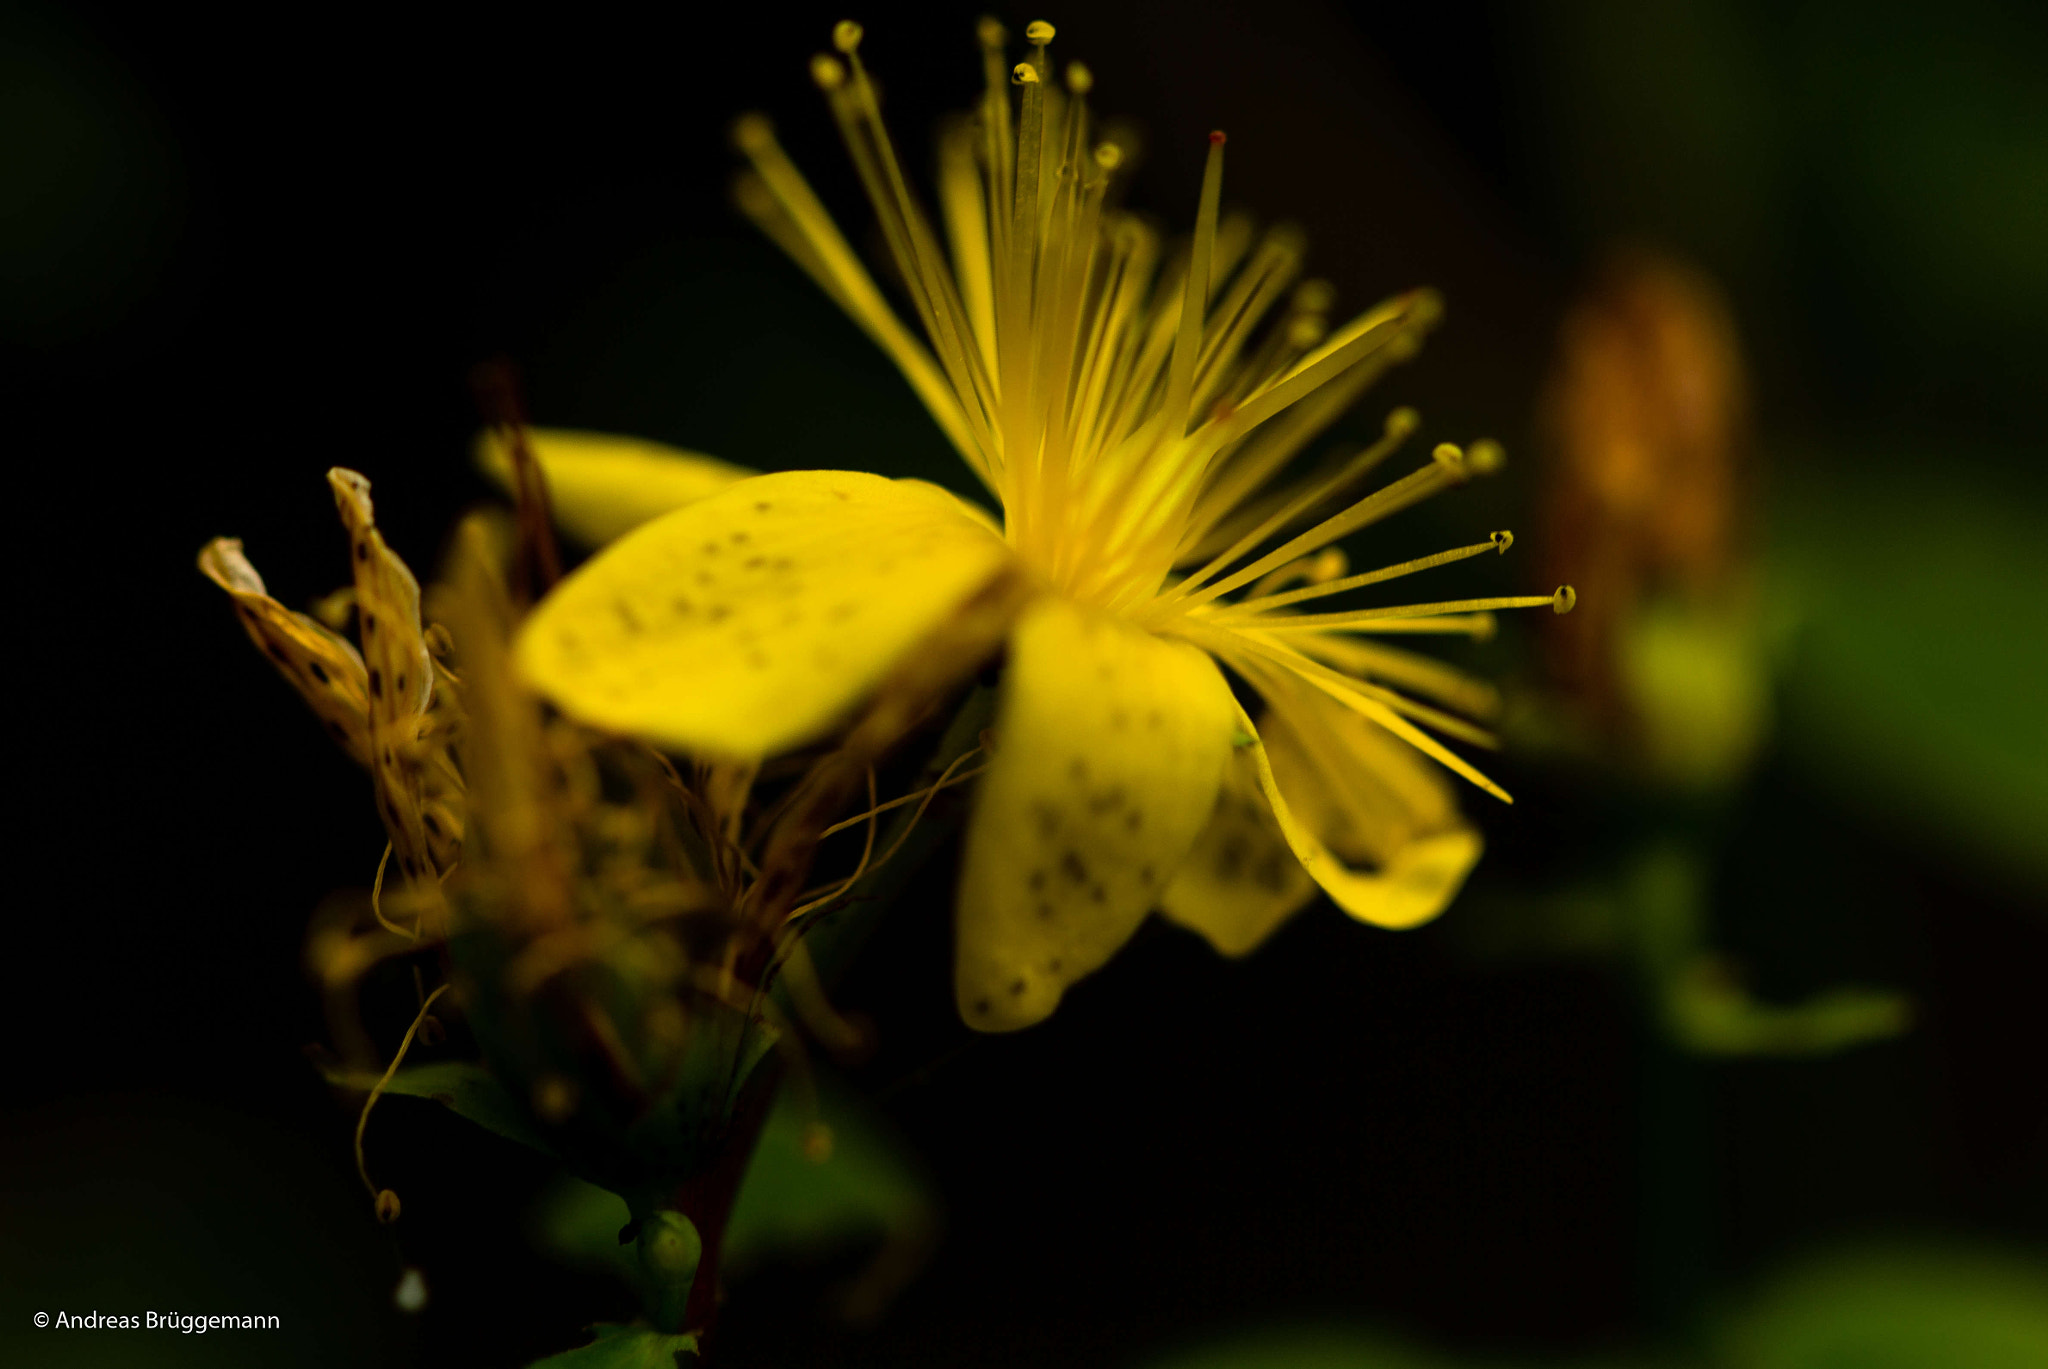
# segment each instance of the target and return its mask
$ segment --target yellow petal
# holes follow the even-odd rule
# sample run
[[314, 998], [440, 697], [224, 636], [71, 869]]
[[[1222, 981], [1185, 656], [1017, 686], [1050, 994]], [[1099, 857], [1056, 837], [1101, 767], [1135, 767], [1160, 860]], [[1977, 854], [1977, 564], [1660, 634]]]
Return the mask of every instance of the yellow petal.
[[375, 524], [368, 479], [338, 466], [327, 473], [338, 511], [349, 536], [362, 655], [368, 670], [369, 764], [398, 870], [409, 881], [431, 889], [439, 871], [452, 861], [452, 838], [443, 816], [428, 817], [429, 805], [445, 798], [441, 764], [430, 765], [444, 748], [424, 724], [437, 701], [436, 671], [424, 638], [418, 582], [403, 561], [389, 549]]
[[1483, 849], [1479, 834], [1461, 818], [1450, 783], [1410, 746], [1352, 711], [1309, 690], [1273, 691], [1260, 738], [1251, 749], [1262, 790], [1285, 837], [1306, 870], [1343, 910], [1360, 920], [1395, 929], [1417, 926], [1441, 913], [1458, 890]]
[[1207, 655], [1050, 596], [1032, 605], [1013, 633], [996, 723], [996, 752], [980, 790], [967, 834], [958, 904], [957, 999], [964, 1021], [980, 1030], [1011, 1030], [1050, 1015], [1067, 986], [1102, 965], [1132, 934], [1183, 860], [1212, 811], [1231, 743], [1235, 703], [1220, 672]]
[[[644, 439], [563, 429], [534, 428], [526, 431], [531, 450], [547, 482], [554, 518], [571, 538], [588, 546], [602, 546], [656, 517], [701, 500], [754, 473], [748, 469]], [[476, 458], [480, 470], [503, 491], [514, 492], [509, 448], [500, 433], [488, 429], [477, 437]]]
[[523, 625], [516, 662], [530, 683], [587, 723], [683, 750], [745, 758], [788, 749], [825, 736], [907, 651], [985, 583], [1010, 555], [1003, 543], [952, 496], [933, 486], [852, 472], [806, 471], [754, 477], [645, 525], [601, 552], [555, 588]]
[[204, 548], [198, 560], [200, 570], [234, 598], [238, 615], [250, 637], [308, 702], [331, 736], [358, 764], [370, 764], [366, 667], [353, 645], [307, 615], [294, 613], [268, 595], [263, 580], [243, 553], [240, 540], [217, 537]]
[[1160, 911], [1171, 920], [1204, 936], [1221, 954], [1236, 957], [1250, 952], [1318, 890], [1289, 846], [1260, 787], [1257, 758], [1247, 746], [1233, 751], [1215, 807], [1188, 857], [1161, 898]]

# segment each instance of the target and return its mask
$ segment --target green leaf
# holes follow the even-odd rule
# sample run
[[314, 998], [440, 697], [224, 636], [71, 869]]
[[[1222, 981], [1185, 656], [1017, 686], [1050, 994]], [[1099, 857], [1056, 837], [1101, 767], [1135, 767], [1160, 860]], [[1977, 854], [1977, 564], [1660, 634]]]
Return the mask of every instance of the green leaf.
[[2048, 1364], [2048, 1266], [1986, 1252], [1925, 1249], [1864, 1252], [1833, 1257], [1799, 1270], [1770, 1288], [1728, 1326], [1718, 1363], [1725, 1369], [1916, 1369], [2033, 1369]]
[[[450, 1061], [416, 1066], [399, 1070], [385, 1087], [385, 1093], [432, 1100], [474, 1123], [501, 1136], [553, 1156], [554, 1148], [532, 1123], [525, 1110], [486, 1067], [472, 1062]], [[329, 1083], [367, 1093], [376, 1086], [379, 1073], [328, 1068], [322, 1070]]]
[[834, 1091], [821, 1094], [818, 1118], [830, 1140], [822, 1160], [812, 1146], [812, 1121], [787, 1087], [766, 1123], [738, 1196], [725, 1239], [725, 1258], [743, 1264], [775, 1251], [813, 1251], [864, 1238], [920, 1239], [935, 1223], [935, 1206], [911, 1165], [859, 1100]]
[[[1506, 1363], [1492, 1358], [1482, 1361], [1425, 1353], [1391, 1337], [1356, 1329], [1301, 1327], [1237, 1335], [1153, 1361], [1147, 1369], [1509, 1369]], [[1635, 1360], [1602, 1359], [1596, 1360], [1544, 1360], [1545, 1369], [1619, 1369], [1643, 1363]]]
[[2044, 492], [1937, 449], [1896, 465], [1867, 456], [1851, 469], [1833, 469], [1808, 461], [1777, 476], [1771, 516], [1771, 585], [1781, 611], [1799, 622], [1781, 670], [1782, 737], [1790, 754], [1848, 802], [1911, 824], [1988, 875], [2048, 888], [2048, 710], [2042, 707], [2042, 682], [2048, 679], [2048, 635], [2029, 627], [2040, 618], [2040, 587], [2048, 584], [2048, 546], [2037, 533]]
[[696, 1357], [699, 1343], [694, 1335], [662, 1333], [648, 1327], [601, 1323], [594, 1327], [596, 1338], [591, 1344], [559, 1353], [535, 1362], [529, 1369], [674, 1369], [685, 1362], [683, 1356]]

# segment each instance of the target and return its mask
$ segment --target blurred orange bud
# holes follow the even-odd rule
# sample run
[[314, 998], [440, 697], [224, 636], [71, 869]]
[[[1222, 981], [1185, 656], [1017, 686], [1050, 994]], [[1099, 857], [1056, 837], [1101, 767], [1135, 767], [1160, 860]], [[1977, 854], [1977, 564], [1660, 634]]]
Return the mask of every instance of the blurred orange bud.
[[1740, 530], [1750, 443], [1748, 386], [1731, 313], [1719, 288], [1704, 273], [1638, 248], [1614, 254], [1564, 320], [1556, 360], [1542, 399], [1538, 422], [1551, 460], [1544, 517], [1546, 577], [1572, 582], [1582, 591], [1580, 612], [1544, 625], [1553, 632], [1559, 671], [1604, 706], [1613, 703], [1616, 637], [1647, 595], [1667, 591], [1694, 602], [1718, 597], [1741, 563]]

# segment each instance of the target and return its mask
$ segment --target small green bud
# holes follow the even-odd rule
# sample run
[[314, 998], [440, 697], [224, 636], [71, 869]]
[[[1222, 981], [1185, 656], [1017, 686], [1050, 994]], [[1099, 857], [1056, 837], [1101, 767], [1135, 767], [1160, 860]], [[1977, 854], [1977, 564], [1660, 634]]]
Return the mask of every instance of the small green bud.
[[657, 1211], [641, 1221], [638, 1241], [639, 1259], [645, 1283], [644, 1298], [650, 1319], [663, 1330], [680, 1329], [702, 1253], [702, 1239], [690, 1219], [677, 1211]]

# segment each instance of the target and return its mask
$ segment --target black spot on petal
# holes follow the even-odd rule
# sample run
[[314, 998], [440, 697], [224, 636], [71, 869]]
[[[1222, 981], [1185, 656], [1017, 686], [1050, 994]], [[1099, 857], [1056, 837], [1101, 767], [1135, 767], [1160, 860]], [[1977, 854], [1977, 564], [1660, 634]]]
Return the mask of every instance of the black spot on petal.
[[1048, 840], [1056, 834], [1061, 824], [1059, 810], [1052, 805], [1041, 801], [1032, 805], [1032, 816], [1040, 836]]

